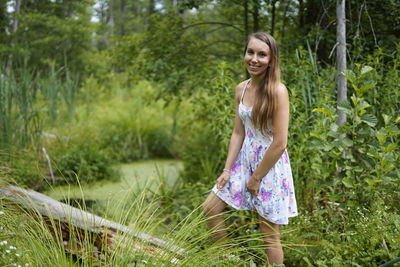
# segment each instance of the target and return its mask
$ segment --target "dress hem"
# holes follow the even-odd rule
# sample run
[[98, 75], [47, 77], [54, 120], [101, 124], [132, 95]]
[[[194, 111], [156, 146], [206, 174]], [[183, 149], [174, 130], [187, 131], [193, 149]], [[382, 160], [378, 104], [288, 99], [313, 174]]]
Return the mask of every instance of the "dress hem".
[[[218, 193], [219, 190], [215, 191], [215, 189], [212, 189], [212, 191], [217, 197], [223, 201], [229, 206], [235, 209], [236, 210], [252, 210], [257, 212], [260, 216], [269, 221], [276, 224], [283, 225], [287, 225], [289, 224], [288, 219], [294, 217], [298, 216], [298, 213], [293, 214], [286, 217], [282, 217], [282, 218], [277, 220], [266, 217], [260, 214], [258, 210], [255, 208], [243, 208], [235, 206], [232, 202], [221, 196]], [[283, 219], [287, 222], [281, 223], [283, 222], [278, 222], [282, 219]]]

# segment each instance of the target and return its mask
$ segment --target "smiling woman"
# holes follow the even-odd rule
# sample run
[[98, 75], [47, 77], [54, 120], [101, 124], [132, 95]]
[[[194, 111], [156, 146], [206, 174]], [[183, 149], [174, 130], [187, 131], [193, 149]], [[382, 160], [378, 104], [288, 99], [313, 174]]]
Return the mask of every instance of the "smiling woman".
[[280, 72], [278, 60], [278, 48], [272, 36], [260, 31], [249, 36], [244, 55], [244, 62], [251, 79], [241, 82], [236, 88], [236, 116], [224, 170], [218, 178], [214, 187], [202, 206], [207, 219], [208, 227], [216, 229], [214, 239], [219, 240], [226, 239], [227, 233], [221, 213], [227, 205], [239, 210], [256, 210], [260, 218], [260, 229], [263, 234], [268, 263], [283, 264], [283, 251], [280, 242], [279, 225], [288, 224], [288, 218], [298, 215], [290, 163], [286, 148], [288, 132], [289, 114], [289, 102], [287, 89], [280, 81]]

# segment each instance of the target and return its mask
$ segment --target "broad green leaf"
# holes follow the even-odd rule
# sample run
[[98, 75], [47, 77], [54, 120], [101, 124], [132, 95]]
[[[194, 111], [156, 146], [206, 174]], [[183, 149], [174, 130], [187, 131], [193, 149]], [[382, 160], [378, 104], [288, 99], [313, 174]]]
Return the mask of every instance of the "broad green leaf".
[[397, 148], [399, 147], [397, 145], [392, 143], [393, 144], [390, 144], [382, 150], [386, 153], [388, 153], [392, 151]]
[[377, 118], [374, 115], [370, 114], [365, 114], [361, 117], [361, 121], [367, 124], [372, 127], [374, 127], [375, 126], [377, 122]]
[[345, 77], [346, 79], [352, 83], [354, 83], [355, 79], [356, 81], [356, 76], [354, 72], [352, 70], [348, 69], [344, 70], [342, 73]]
[[339, 101], [337, 105], [338, 109], [344, 112], [348, 115], [351, 115], [353, 111], [350, 102], [346, 100], [341, 100], [343, 101]]
[[369, 66], [363, 66], [361, 70], [361, 75], [363, 75], [373, 70], [373, 68]]
[[360, 111], [364, 110], [369, 107], [371, 107], [371, 106], [367, 101], [360, 99], [362, 100], [358, 101], [358, 103], [356, 107], [355, 106], [356, 110]]
[[387, 136], [383, 131], [380, 130], [376, 132], [376, 138], [377, 138], [380, 145], [381, 145], [385, 144]]
[[359, 90], [364, 93], [365, 92], [375, 87], [374, 85], [364, 85], [360, 87]]
[[330, 110], [326, 108], [315, 108], [317, 109], [313, 109], [312, 112], [318, 112], [326, 114], [329, 116], [332, 116], [332, 114], [331, 110]]
[[339, 127], [338, 126], [336, 123], [331, 123], [330, 128], [331, 131], [336, 132], [337, 132]]
[[383, 117], [385, 126], [388, 125], [392, 117], [393, 116], [391, 116], [384, 114], [381, 116]]
[[362, 90], [360, 90], [360, 89], [356, 84], [352, 83], [352, 86], [354, 90], [356, 93], [357, 97], [361, 97], [362, 95]]
[[348, 147], [352, 146], [354, 144], [352, 140], [346, 137], [346, 139], [345, 137], [342, 141], [345, 146]]
[[400, 115], [398, 115], [395, 120], [395, 123], [399, 123], [400, 121]]
[[365, 179], [366, 183], [370, 186], [372, 186], [376, 184], [377, 183], [379, 183], [383, 181], [380, 179]]
[[334, 147], [334, 145], [332, 144], [326, 144], [322, 147], [324, 151], [329, 151], [333, 149]]
[[347, 187], [349, 188], [353, 188], [354, 187], [353, 182], [349, 177], [344, 177], [346, 178], [342, 179], [342, 183]]

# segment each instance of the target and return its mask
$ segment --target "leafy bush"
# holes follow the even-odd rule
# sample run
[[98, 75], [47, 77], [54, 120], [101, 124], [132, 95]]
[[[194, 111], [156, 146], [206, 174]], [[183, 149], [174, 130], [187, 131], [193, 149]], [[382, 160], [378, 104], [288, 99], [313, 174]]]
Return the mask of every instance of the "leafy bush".
[[295, 250], [286, 249], [286, 265], [291, 266], [341, 266], [345, 265], [364, 266], [377, 266], [397, 257], [400, 250], [400, 245], [399, 241], [400, 233], [400, 216], [392, 212], [390, 207], [381, 202], [377, 202], [371, 208], [367, 208], [360, 206], [353, 208], [342, 208], [326, 201], [325, 205], [317, 208], [311, 212], [304, 212], [298, 217], [293, 219], [292, 231], [285, 236], [283, 234], [283, 239], [295, 244], [300, 244]]
[[118, 178], [118, 174], [112, 168], [112, 164], [115, 163], [106, 152], [102, 150], [92, 142], [89, 141], [75, 144], [74, 143], [59, 147], [55, 155], [55, 159], [56, 175], [60, 176], [64, 179], [60, 180], [61, 183], [69, 183], [73, 184], [77, 183], [77, 178], [78, 176], [81, 183], [88, 183], [97, 180], [109, 179], [114, 179]]

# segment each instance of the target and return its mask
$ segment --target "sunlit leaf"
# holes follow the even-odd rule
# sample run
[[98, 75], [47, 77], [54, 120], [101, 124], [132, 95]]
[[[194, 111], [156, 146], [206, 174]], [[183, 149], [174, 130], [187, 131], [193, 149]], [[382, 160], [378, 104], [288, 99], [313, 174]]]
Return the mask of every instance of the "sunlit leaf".
[[346, 79], [352, 83], [356, 80], [356, 76], [354, 72], [351, 70], [347, 69], [342, 72], [342, 73], [346, 78]]
[[354, 187], [353, 182], [349, 177], [344, 177], [346, 178], [342, 179], [342, 183], [347, 187], [349, 188], [353, 188]]
[[326, 114], [330, 116], [332, 116], [332, 114], [331, 110], [330, 110], [326, 108], [315, 108], [317, 109], [313, 109], [312, 112], [318, 112]]
[[369, 66], [363, 66], [361, 70], [361, 75], [363, 75], [373, 70], [373, 68]]
[[381, 116], [383, 117], [385, 126], [388, 125], [392, 117], [393, 116], [391, 116], [384, 114]]

